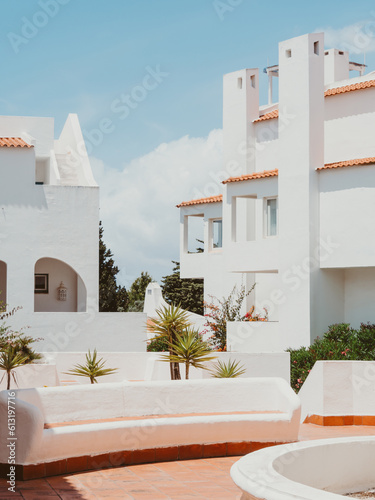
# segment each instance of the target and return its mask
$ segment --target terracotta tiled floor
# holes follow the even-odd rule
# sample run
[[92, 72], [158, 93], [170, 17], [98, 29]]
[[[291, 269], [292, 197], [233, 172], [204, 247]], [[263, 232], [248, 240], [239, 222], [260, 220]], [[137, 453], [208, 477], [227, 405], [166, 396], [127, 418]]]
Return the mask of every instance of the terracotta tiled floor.
[[[139, 465], [66, 475], [17, 483], [17, 493], [8, 492], [5, 480], [0, 480], [0, 500], [17, 500], [23, 498], [27, 500], [50, 500], [59, 498], [65, 500], [118, 499], [154, 500], [165, 499], [179, 500], [200, 499], [229, 500], [240, 499], [240, 492], [231, 480], [229, 473], [230, 467], [237, 461], [239, 457], [218, 458], [159, 463], [147, 465]], [[323, 427], [311, 424], [301, 425], [300, 440], [306, 440], [348, 436], [375, 435], [375, 427], [357, 426], [333, 427]]]

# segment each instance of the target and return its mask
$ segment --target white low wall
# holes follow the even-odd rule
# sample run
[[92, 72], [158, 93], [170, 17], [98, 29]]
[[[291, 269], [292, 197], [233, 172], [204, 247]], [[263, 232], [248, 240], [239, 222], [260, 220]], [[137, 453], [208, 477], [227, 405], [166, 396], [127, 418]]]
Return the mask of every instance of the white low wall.
[[300, 390], [299, 395], [302, 405], [301, 422], [309, 415], [332, 416], [370, 416], [375, 415], [375, 362], [367, 361], [317, 361]]
[[[22, 388], [77, 384], [90, 384], [88, 377], [81, 377], [65, 374], [76, 365], [85, 363], [85, 352], [56, 352], [54, 353], [42, 353], [44, 357], [43, 364], [36, 364], [20, 367], [15, 370], [17, 385], [11, 379], [11, 388], [17, 387]], [[98, 378], [98, 384], [123, 381], [158, 380], [170, 380], [169, 363], [160, 361], [159, 353], [147, 352], [143, 353], [137, 352], [106, 352], [98, 351], [98, 357], [106, 361], [105, 367], [119, 369], [116, 373]], [[283, 379], [289, 384], [290, 378], [289, 353], [272, 353], [256, 354], [216, 352], [217, 359], [222, 361], [235, 360], [240, 362], [247, 371], [240, 378], [257, 377], [278, 377]], [[198, 369], [190, 367], [190, 379], [204, 379], [211, 378], [209, 371]], [[185, 378], [185, 367], [181, 363], [180, 368], [182, 378]], [[0, 389], [6, 389], [6, 376], [0, 384]], [[206, 364], [213, 367], [217, 360]], [[0, 371], [0, 379], [4, 372]]]
[[249, 322], [244, 321], [240, 322], [227, 322], [227, 347], [228, 351], [237, 352], [248, 352], [252, 353], [269, 352], [281, 352], [290, 347], [285, 340], [280, 334], [279, 322], [267, 322], [259, 321]]
[[8, 318], [6, 322], [14, 329], [28, 327], [24, 333], [35, 338], [44, 338], [34, 346], [38, 352], [83, 352], [96, 347], [98, 351], [116, 350], [118, 352], [146, 352], [146, 324], [147, 316], [143, 313], [105, 313], [92, 310], [86, 313], [25, 313], [21, 310], [12, 317]]
[[335, 439], [320, 440], [277, 446], [260, 450], [245, 456], [233, 465], [231, 471], [232, 479], [243, 492], [242, 500], [288, 500], [292, 499], [301, 500], [331, 500], [342, 498], [341, 494], [364, 491], [375, 486], [375, 437], [356, 437]]
[[[190, 444], [217, 443], [250, 441], [265, 442], [286, 442], [296, 440], [298, 435], [300, 410], [299, 399], [284, 380], [275, 378], [243, 379], [225, 379], [185, 381], [123, 383], [82, 386], [16, 390], [16, 409], [17, 464], [29, 464], [53, 461], [69, 457], [98, 454], [133, 449], [143, 449]], [[97, 422], [44, 429], [44, 424], [118, 418], [129, 419], [106, 422]], [[8, 436], [7, 427], [0, 426], [0, 463], [6, 463], [8, 452], [6, 444]], [[0, 396], [0, 419], [5, 422], [8, 409], [7, 402], [7, 391], [1, 391]], [[160, 417], [139, 420], [130, 418], [153, 414]], [[177, 418], [175, 414], [187, 414]]]

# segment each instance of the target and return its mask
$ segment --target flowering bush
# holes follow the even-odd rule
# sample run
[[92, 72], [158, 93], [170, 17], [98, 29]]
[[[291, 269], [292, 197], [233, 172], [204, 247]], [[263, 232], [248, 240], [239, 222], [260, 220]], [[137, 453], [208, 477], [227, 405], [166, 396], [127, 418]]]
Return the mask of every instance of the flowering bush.
[[361, 323], [359, 330], [352, 329], [349, 324], [339, 324], [331, 325], [322, 338], [317, 338], [310, 347], [302, 347], [299, 349], [289, 349], [291, 362], [291, 386], [297, 392], [299, 391], [316, 361], [321, 360], [375, 360], [375, 325]]
[[268, 321], [268, 311], [264, 309], [265, 313], [263, 316], [258, 313], [254, 314], [255, 309], [254, 306], [244, 315], [242, 314], [244, 299], [255, 289], [255, 283], [247, 293], [243, 284], [238, 290], [236, 285], [227, 298], [223, 297], [221, 300], [211, 296], [212, 302], [204, 302], [205, 314], [207, 320], [205, 333], [209, 332], [213, 333], [210, 339], [213, 349], [219, 351], [226, 351], [227, 333], [227, 321]]

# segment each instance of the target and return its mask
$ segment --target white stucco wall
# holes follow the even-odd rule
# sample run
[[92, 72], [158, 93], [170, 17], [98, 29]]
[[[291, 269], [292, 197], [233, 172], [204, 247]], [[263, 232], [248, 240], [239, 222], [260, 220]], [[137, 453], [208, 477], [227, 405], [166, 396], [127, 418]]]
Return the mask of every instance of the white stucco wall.
[[299, 393], [302, 407], [301, 418], [303, 422], [308, 415], [333, 416], [350, 416], [354, 415], [365, 416], [375, 415], [375, 362], [367, 361], [346, 361], [317, 361], [303, 385]]

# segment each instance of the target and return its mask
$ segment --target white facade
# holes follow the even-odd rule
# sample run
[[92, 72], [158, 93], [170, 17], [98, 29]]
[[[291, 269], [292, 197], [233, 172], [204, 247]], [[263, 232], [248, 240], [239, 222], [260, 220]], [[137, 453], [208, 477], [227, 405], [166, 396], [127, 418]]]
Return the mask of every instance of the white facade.
[[[324, 333], [330, 324], [347, 321], [357, 328], [361, 322], [375, 322], [375, 229], [372, 221], [375, 205], [375, 143], [373, 139], [375, 124], [375, 72], [364, 75], [364, 66], [349, 61], [349, 54], [343, 51], [324, 49], [324, 33], [313, 33], [279, 43], [279, 64], [267, 69], [270, 79], [279, 83], [279, 103], [271, 103], [259, 106], [258, 69], [238, 71], [224, 76], [223, 130], [224, 134], [224, 171], [228, 177], [223, 182], [223, 195], [181, 203], [181, 278], [204, 278], [206, 301], [210, 294], [220, 298], [228, 294], [236, 283], [244, 283], [248, 289], [256, 282], [255, 293], [250, 295], [246, 308], [254, 304], [259, 312], [266, 306], [271, 321], [276, 323], [270, 331], [269, 351], [307, 345], [316, 337]], [[189, 222], [198, 215], [204, 227], [204, 253], [189, 253]], [[247, 340], [232, 329], [233, 350], [251, 349]], [[222, 220], [222, 243], [215, 246], [214, 224]], [[355, 77], [348, 79], [352, 70], [358, 71]]]
[[17, 307], [22, 307], [14, 316], [7, 318], [7, 323], [15, 330], [28, 326], [27, 335], [41, 339], [36, 346], [37, 351], [56, 352], [85, 352], [96, 347], [100, 353], [116, 346], [119, 352], [146, 350], [145, 315], [141, 313], [98, 313], [99, 263], [99, 187], [94, 180], [77, 116], [70, 114], [67, 119], [59, 138], [54, 139], [54, 120], [50, 118], [18, 117], [0, 116], [0, 301], [7, 305], [7, 310]]
[[[0, 279], [1, 291], [0, 300], [8, 304], [8, 308], [22, 307], [22, 313], [39, 312], [87, 312], [88, 306], [97, 310], [98, 298], [98, 244], [99, 190], [92, 175], [77, 116], [69, 115], [59, 139], [54, 140], [54, 120], [49, 118], [12, 117], [4, 116], [0, 117], [0, 168], [0, 201], [1, 209], [0, 232], [1, 236], [0, 249]], [[62, 282], [66, 289], [66, 297], [60, 297], [58, 289]], [[18, 138], [14, 147], [8, 138]]]

